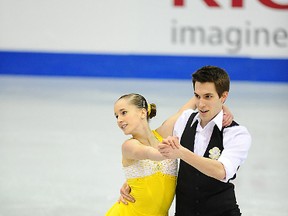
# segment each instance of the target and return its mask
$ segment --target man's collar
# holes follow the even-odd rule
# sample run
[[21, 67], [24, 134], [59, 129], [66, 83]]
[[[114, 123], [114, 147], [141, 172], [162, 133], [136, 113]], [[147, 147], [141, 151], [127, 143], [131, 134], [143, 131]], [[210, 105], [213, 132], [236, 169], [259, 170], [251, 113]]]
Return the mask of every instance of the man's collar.
[[[215, 126], [216, 124], [217, 126], [220, 131], [222, 130], [223, 116], [223, 110], [221, 110], [208, 124], [211, 122], [214, 122]], [[201, 121], [199, 113], [199, 111], [196, 116], [194, 118], [191, 124], [191, 126], [194, 124], [197, 119], [199, 124]]]

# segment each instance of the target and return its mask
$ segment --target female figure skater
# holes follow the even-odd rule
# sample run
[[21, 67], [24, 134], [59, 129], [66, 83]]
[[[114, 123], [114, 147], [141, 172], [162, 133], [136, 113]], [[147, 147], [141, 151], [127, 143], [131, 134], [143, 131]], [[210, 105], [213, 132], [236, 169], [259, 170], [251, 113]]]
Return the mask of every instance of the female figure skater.
[[[114, 111], [118, 126], [125, 134], [133, 136], [122, 144], [122, 162], [123, 168], [126, 178], [126, 183], [131, 189], [131, 195], [135, 198], [136, 202], [131, 202], [127, 205], [122, 203], [126, 201], [122, 198], [111, 207], [106, 214], [106, 216], [167, 216], [170, 207], [174, 197], [176, 185], [177, 171], [177, 160], [173, 159], [165, 159], [158, 150], [158, 144], [162, 142], [162, 137], [166, 137], [172, 134], [174, 124], [181, 113], [188, 108], [196, 109], [195, 97], [191, 98], [178, 112], [169, 118], [159, 127], [155, 130], [151, 130], [149, 124], [149, 119], [156, 117], [156, 105], [147, 103], [146, 99], [141, 95], [132, 93], [120, 97], [114, 104]], [[233, 121], [228, 109], [228, 115], [226, 115], [224, 123], [229, 124]]]

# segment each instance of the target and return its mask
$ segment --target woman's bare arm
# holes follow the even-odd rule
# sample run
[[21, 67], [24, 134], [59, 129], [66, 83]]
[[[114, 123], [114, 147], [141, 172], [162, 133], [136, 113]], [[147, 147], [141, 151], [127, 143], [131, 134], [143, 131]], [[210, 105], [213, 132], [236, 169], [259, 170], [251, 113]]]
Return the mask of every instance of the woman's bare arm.
[[166, 159], [157, 149], [150, 146], [147, 146], [142, 144], [137, 140], [133, 139], [129, 139], [122, 144], [122, 154], [123, 158], [127, 159], [138, 160], [148, 159], [156, 161], [158, 161]]
[[181, 115], [184, 110], [191, 109], [195, 110], [196, 108], [196, 99], [193, 95], [193, 97], [189, 99], [189, 101], [184, 104], [175, 114], [171, 116], [166, 120], [163, 122], [161, 126], [156, 129], [157, 132], [164, 138], [165, 138], [172, 135], [173, 131], [174, 125], [179, 116]]

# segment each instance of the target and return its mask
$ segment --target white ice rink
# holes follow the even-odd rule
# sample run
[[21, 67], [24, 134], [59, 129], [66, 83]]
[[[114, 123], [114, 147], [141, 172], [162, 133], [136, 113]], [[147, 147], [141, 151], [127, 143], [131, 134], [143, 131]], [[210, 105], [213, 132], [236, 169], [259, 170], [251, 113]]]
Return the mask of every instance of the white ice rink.
[[[113, 114], [113, 105], [116, 99], [123, 94], [134, 92], [143, 94], [150, 103], [156, 103], [158, 112], [156, 118], [151, 120], [151, 127], [155, 128], [160, 125], [162, 121], [172, 114], [193, 95], [191, 81], [114, 79], [86, 78], [67, 78], [4, 76], [0, 76], [0, 216], [103, 216], [110, 206], [117, 200], [124, 177], [121, 167], [121, 144], [127, 138], [117, 127], [115, 118]], [[247, 127], [253, 138], [252, 146], [247, 161], [239, 170], [237, 180], [235, 181], [237, 198], [244, 216], [288, 216], [288, 131], [287, 127], [288, 113], [288, 84], [232, 82], [230, 94], [227, 103], [234, 115], [237, 122]], [[174, 211], [174, 203], [170, 211], [171, 216]]]

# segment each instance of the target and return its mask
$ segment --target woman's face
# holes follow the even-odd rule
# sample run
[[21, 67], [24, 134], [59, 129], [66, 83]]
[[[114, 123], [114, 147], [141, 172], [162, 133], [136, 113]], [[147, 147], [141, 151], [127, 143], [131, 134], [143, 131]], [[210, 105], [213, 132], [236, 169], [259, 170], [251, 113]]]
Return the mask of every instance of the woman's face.
[[117, 123], [119, 127], [124, 133], [126, 135], [132, 134], [136, 132], [140, 125], [142, 120], [145, 119], [145, 111], [144, 113], [142, 109], [137, 108], [134, 104], [129, 103], [129, 99], [123, 98], [119, 100], [114, 104], [114, 113], [117, 120]]

